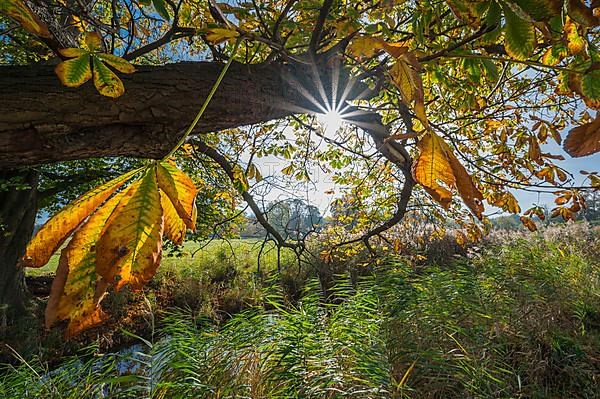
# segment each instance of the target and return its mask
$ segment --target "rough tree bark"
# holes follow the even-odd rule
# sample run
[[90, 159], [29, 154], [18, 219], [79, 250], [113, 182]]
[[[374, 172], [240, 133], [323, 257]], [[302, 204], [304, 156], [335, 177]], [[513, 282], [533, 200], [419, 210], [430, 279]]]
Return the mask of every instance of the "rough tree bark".
[[25, 187], [21, 189], [12, 189], [0, 192], [0, 315], [4, 320], [12, 318], [15, 314], [19, 314], [24, 308], [24, 302], [26, 293], [23, 268], [15, 266], [24, 254], [25, 247], [31, 236], [35, 224], [37, 189], [37, 172], [32, 170], [24, 171], [13, 170], [0, 172], [0, 181], [18, 178]]
[[[191, 121], [216, 79], [222, 67], [218, 64], [205, 62], [171, 64], [158, 67], [140, 66], [134, 74], [122, 77], [126, 88], [125, 94], [116, 100], [100, 96], [90, 82], [78, 89], [63, 88], [49, 66], [0, 67], [0, 90], [2, 97], [0, 104], [0, 169], [76, 159], [105, 156], [126, 156], [158, 158], [167, 153], [178, 140], [182, 131]], [[318, 79], [315, 73], [317, 69], [302, 65], [292, 66], [274, 63], [267, 65], [249, 65], [233, 64], [199, 123], [196, 133], [215, 131], [262, 122], [309, 110], [316, 110], [316, 106], [297, 91], [301, 84], [306, 92], [318, 93], [314, 81], [320, 79], [326, 87], [331, 80], [328, 70], [321, 68]], [[348, 99], [356, 98], [365, 88], [354, 84]], [[341, 78], [340, 86], [347, 84], [347, 80]]]

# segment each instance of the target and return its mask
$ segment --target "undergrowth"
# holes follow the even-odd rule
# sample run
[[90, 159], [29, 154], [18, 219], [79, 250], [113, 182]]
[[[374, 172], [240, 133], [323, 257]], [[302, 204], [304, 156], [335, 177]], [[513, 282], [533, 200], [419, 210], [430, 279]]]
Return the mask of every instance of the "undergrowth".
[[289, 302], [279, 280], [271, 280], [255, 303], [221, 322], [198, 311], [172, 310], [155, 326], [152, 318], [151, 335], [138, 339], [139, 345], [126, 352], [102, 354], [93, 347], [50, 371], [44, 361], [23, 358], [18, 366], [5, 366], [0, 381], [0, 398], [145, 398], [600, 398], [600, 299], [599, 236], [592, 230], [576, 232], [565, 230], [525, 236], [492, 236], [484, 247], [450, 264], [413, 265], [398, 258], [388, 258], [366, 276], [336, 275], [333, 286], [325, 290], [317, 278], [308, 281], [298, 302]]

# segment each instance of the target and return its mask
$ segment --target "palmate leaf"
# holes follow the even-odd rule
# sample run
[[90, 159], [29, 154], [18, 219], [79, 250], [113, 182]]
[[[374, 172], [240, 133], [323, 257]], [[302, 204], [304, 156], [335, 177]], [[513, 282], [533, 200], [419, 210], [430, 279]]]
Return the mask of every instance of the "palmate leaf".
[[[101, 323], [106, 317], [98, 305], [110, 283], [118, 290], [127, 285], [134, 289], [139, 289], [153, 277], [161, 261], [163, 234], [176, 244], [182, 244], [187, 227], [180, 211], [191, 226], [195, 225], [197, 214], [195, 199], [197, 190], [192, 181], [171, 162], [157, 162], [144, 168], [145, 172], [126, 189], [114, 194], [116, 190], [131, 179], [140, 169], [129, 172], [83, 195], [46, 223], [27, 247], [26, 266], [42, 266], [65, 240], [75, 231], [71, 240], [61, 253], [59, 264], [46, 311], [46, 324], [48, 328], [60, 320], [70, 320], [65, 336], [72, 336], [85, 329]], [[158, 175], [160, 170], [162, 184], [170, 191], [170, 195], [160, 189]], [[178, 211], [173, 201], [177, 203]]]
[[94, 84], [99, 93], [107, 97], [116, 98], [121, 96], [125, 90], [122, 82], [118, 77], [118, 76], [102, 63], [99, 59], [94, 57], [93, 62], [93, 70]]
[[42, 267], [47, 263], [51, 256], [65, 241], [71, 234], [92, 212], [118, 189], [139, 171], [139, 169], [127, 173], [116, 178], [96, 188], [89, 191], [81, 196], [45, 223], [43, 227], [38, 231], [28, 245], [24, 259], [24, 265], [28, 267]]
[[505, 48], [507, 53], [512, 57], [518, 60], [525, 60], [531, 56], [535, 48], [535, 29], [533, 23], [520, 17], [507, 5], [503, 4], [503, 8], [505, 19]]
[[107, 221], [96, 245], [96, 272], [119, 290], [127, 285], [134, 289], [139, 289], [153, 277], [160, 263], [162, 252], [162, 237], [164, 225], [163, 214], [156, 176], [156, 168], [150, 168], [143, 177], [131, 185]]
[[41, 21], [29, 8], [22, 0], [0, 0], [0, 12], [8, 16], [18, 22], [26, 30], [40, 37], [46, 38], [50, 38], [51, 35], [46, 24]]
[[66, 248], [62, 250], [58, 268], [53, 282], [49, 300], [45, 313], [45, 322], [47, 328], [51, 327], [56, 321], [69, 319], [66, 335], [70, 337], [85, 329], [101, 323], [107, 317], [98, 305], [107, 288], [108, 284], [96, 274], [96, 256], [95, 245], [107, 220], [125, 193], [121, 192], [112, 197], [91, 216], [76, 232]]
[[102, 39], [100, 35], [94, 32], [87, 32], [84, 37], [84, 48], [70, 48], [60, 49], [59, 52], [66, 57], [77, 57], [60, 63], [55, 69], [56, 74], [64, 85], [70, 87], [77, 87], [89, 80], [93, 75], [94, 84], [100, 94], [108, 97], [115, 98], [121, 96], [125, 90], [122, 82], [117, 75], [106, 66], [103, 62], [104, 61], [122, 73], [134, 73], [136, 68], [123, 58], [110, 54], [101, 53], [103, 46]]
[[[452, 198], [452, 194], [449, 188], [456, 188], [464, 202], [478, 218], [482, 219], [483, 206], [482, 202], [483, 196], [473, 183], [472, 178], [454, 155], [449, 146], [436, 134], [430, 131], [418, 142], [419, 154], [413, 165], [413, 175], [416, 181], [421, 184], [430, 195], [445, 208], [449, 207]], [[446, 187], [439, 184], [443, 183]]]
[[182, 219], [187, 227], [193, 231], [195, 230], [196, 220], [194, 216], [193, 208], [195, 203], [195, 198], [198, 191], [193, 182], [188, 176], [177, 168], [173, 162], [161, 162], [157, 167], [157, 172], [158, 184], [161, 190], [168, 196], [181, 219]]

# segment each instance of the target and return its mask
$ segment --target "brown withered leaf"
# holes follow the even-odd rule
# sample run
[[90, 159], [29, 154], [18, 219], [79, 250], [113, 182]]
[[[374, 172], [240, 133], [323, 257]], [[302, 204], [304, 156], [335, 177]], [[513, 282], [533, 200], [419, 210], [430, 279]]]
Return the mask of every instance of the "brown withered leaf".
[[520, 220], [522, 224], [532, 232], [536, 231], [537, 229], [537, 227], [535, 223], [530, 217], [524, 216], [520, 216]]
[[570, 131], [564, 143], [564, 150], [570, 155], [574, 157], [581, 157], [597, 153], [600, 149], [600, 117], [598, 114], [593, 121], [575, 128]]

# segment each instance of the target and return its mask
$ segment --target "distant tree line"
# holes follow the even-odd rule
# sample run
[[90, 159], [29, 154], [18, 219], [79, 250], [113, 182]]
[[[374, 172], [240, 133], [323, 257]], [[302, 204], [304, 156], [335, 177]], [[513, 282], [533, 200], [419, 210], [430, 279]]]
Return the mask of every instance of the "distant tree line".
[[[265, 215], [270, 224], [286, 239], [297, 239], [302, 238], [313, 232], [318, 232], [324, 223], [324, 219], [317, 206], [312, 205], [301, 199], [286, 199], [281, 201], [275, 201], [268, 204], [265, 210]], [[263, 226], [259, 223], [255, 216], [247, 216], [246, 224], [240, 229], [240, 236], [243, 238], [251, 238], [264, 237], [267, 233]]]

